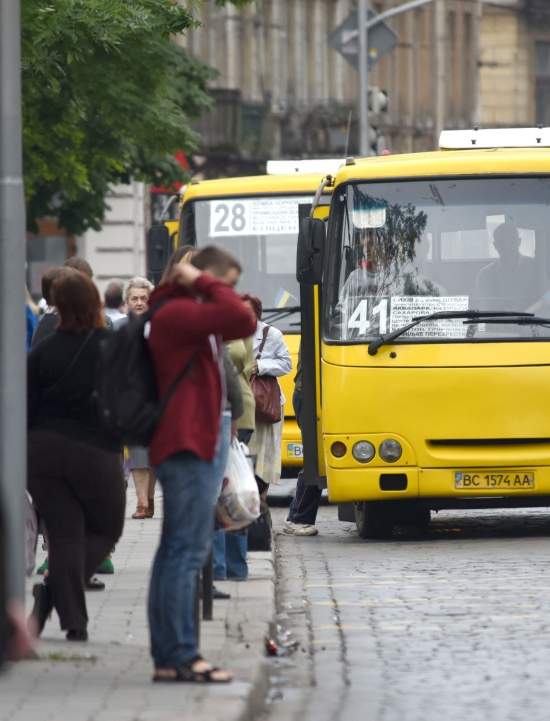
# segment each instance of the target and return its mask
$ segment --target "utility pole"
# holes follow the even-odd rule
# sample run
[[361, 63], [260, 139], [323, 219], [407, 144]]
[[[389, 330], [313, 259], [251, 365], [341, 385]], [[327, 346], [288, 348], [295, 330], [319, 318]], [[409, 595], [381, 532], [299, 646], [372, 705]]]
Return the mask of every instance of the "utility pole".
[[446, 11], [446, 0], [436, 0], [434, 24], [435, 40], [435, 114], [434, 137], [434, 146], [438, 148], [440, 133], [445, 128], [446, 114], [447, 86], [448, 81], [446, 73], [447, 26], [446, 21], [447, 16]]
[[481, 125], [481, 104], [480, 83], [481, 61], [481, 26], [483, 18], [483, 11], [482, 0], [473, 0], [474, 4], [473, 41], [474, 51], [475, 55], [474, 60], [475, 65], [474, 70], [474, 82], [472, 90], [473, 96], [472, 100], [473, 110], [473, 125], [477, 127]]
[[358, 5], [357, 9], [358, 15], [359, 49], [359, 68], [358, 107], [359, 129], [359, 153], [362, 157], [369, 155], [368, 95], [369, 80], [368, 77], [368, 32], [367, 28], [368, 12], [368, 0], [358, 0]]
[[[359, 52], [358, 105], [359, 131], [359, 152], [361, 156], [367, 156], [369, 152], [368, 92], [369, 86], [369, 76], [368, 59], [369, 55], [368, 40], [368, 30], [386, 20], [403, 13], [411, 11], [438, 0], [409, 0], [398, 6], [378, 14], [369, 20], [369, 0], [357, 0], [357, 4]], [[355, 32], [351, 32], [349, 37], [355, 37]]]
[[26, 363], [25, 340], [25, 222], [22, 170], [20, 4], [19, 0], [0, 0], [0, 499], [7, 547], [0, 551], [7, 554], [7, 589], [9, 598], [22, 600], [24, 596], [24, 554], [23, 505], [26, 482]]

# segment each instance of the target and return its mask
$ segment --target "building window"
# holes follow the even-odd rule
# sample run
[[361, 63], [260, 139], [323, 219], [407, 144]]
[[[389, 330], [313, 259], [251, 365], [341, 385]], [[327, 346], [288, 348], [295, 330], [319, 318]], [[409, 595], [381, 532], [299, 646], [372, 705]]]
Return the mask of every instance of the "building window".
[[536, 123], [545, 126], [550, 126], [550, 42], [538, 42], [536, 45]]

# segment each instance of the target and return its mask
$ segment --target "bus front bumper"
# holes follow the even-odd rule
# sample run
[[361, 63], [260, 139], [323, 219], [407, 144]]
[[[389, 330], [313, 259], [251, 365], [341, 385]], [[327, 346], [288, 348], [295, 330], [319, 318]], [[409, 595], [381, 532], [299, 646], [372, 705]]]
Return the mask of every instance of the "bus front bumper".
[[422, 468], [407, 466], [342, 469], [329, 468], [327, 476], [329, 498], [331, 502], [421, 500], [430, 500], [431, 508], [446, 508], [461, 507], [469, 501], [494, 501], [488, 505], [525, 506], [547, 505], [545, 497], [550, 497], [550, 466], [513, 467], [499, 468]]

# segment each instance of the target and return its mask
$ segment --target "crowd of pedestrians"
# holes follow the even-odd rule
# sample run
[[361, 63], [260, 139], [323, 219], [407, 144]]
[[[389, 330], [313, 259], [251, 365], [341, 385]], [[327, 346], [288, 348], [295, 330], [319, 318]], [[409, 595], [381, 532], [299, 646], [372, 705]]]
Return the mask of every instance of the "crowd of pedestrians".
[[[194, 607], [198, 574], [213, 547], [215, 580], [247, 580], [247, 530], [228, 533], [214, 530], [214, 507], [220, 491], [232, 437], [247, 445], [254, 459], [258, 487], [264, 503], [269, 485], [280, 480], [284, 396], [278, 390], [279, 415], [270, 420], [258, 412], [255, 378], [277, 378], [291, 372], [291, 359], [281, 331], [262, 322], [262, 304], [258, 297], [236, 293], [242, 267], [231, 255], [213, 245], [201, 250], [185, 246], [174, 252], [156, 289], [146, 278], [135, 277], [125, 284], [114, 279], [107, 286], [102, 304], [89, 263], [79, 258], [69, 259], [63, 267], [49, 270], [42, 279], [41, 316], [36, 320], [37, 308], [27, 304], [34, 321], [28, 327], [28, 415], [29, 421], [28, 486], [48, 547], [47, 572], [42, 583], [33, 586], [34, 606], [30, 621], [39, 635], [54, 609], [68, 641], [86, 641], [88, 633], [85, 590], [95, 587], [93, 575], [108, 558], [123, 531], [125, 504], [125, 469], [132, 475], [138, 503], [131, 519], [143, 520], [154, 517], [155, 483], [159, 481], [163, 497], [162, 531], [151, 574], [148, 607], [154, 682], [229, 682], [233, 675], [203, 660], [197, 647]], [[166, 398], [150, 445], [124, 448], [119, 438], [108, 435], [97, 413], [97, 387], [102, 343], [130, 321], [146, 313], [147, 337], [159, 398]], [[219, 599], [230, 596], [216, 589]]]

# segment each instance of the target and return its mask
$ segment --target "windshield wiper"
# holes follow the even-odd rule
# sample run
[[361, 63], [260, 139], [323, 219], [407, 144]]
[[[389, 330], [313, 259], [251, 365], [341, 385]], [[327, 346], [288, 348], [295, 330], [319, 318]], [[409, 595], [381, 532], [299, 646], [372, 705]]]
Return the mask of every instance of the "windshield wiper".
[[499, 319], [498, 322], [518, 322], [522, 319], [531, 321], [535, 318], [534, 314], [521, 312], [509, 311], [486, 311], [471, 310], [467, 311], [442, 311], [422, 316], [415, 317], [410, 323], [388, 334], [382, 335], [369, 343], [368, 348], [369, 355], [373, 356], [377, 354], [379, 348], [384, 345], [393, 341], [417, 325], [425, 321], [439, 320], [466, 319], [465, 323], [495, 322], [495, 319]]
[[464, 324], [469, 324], [487, 322], [493, 324], [505, 324], [512, 323], [522, 325], [550, 325], [550, 318], [546, 318], [535, 316], [532, 314], [522, 314], [513, 314], [512, 316], [500, 317], [490, 317], [485, 315], [482, 317], [464, 320]]

